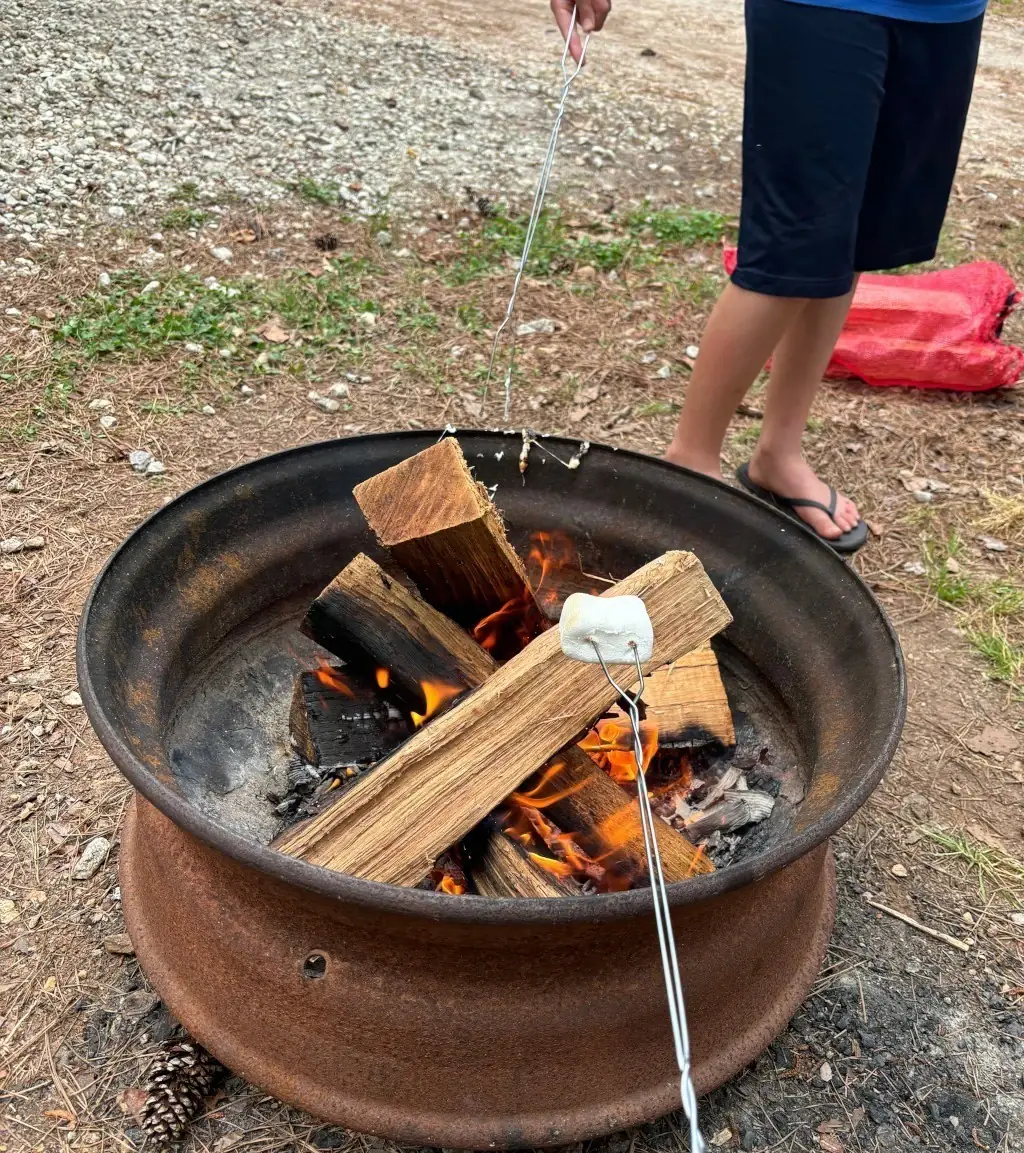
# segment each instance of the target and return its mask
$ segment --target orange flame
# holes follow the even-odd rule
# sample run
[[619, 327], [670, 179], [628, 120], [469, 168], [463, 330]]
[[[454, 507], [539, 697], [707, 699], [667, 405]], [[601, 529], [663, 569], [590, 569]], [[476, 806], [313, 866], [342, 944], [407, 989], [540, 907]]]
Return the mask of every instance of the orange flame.
[[522, 591], [499, 608], [482, 619], [472, 630], [473, 637], [484, 649], [500, 660], [505, 659], [520, 651], [549, 625], [540, 613], [529, 585], [524, 585]]
[[381, 667], [376, 669], [375, 674], [376, 685], [381, 689], [388, 689], [390, 682], [390, 673], [388, 669]]
[[345, 679], [341, 671], [332, 666], [324, 658], [318, 657], [318, 667], [312, 671], [314, 675], [321, 685], [330, 690], [351, 698], [356, 695]]
[[573, 877], [573, 867], [567, 863], [529, 850], [527, 855], [535, 864], [556, 876], [563, 879]]
[[465, 884], [460, 882], [450, 875], [446, 873], [442, 879], [437, 890], [452, 895], [462, 895], [467, 892], [467, 888]]
[[553, 574], [570, 569], [581, 570], [581, 563], [572, 537], [561, 531], [557, 530], [551, 532], [539, 531], [531, 534], [528, 563], [536, 599], [546, 606], [555, 605], [559, 599], [559, 593], [549, 579]]
[[441, 682], [423, 681], [420, 686], [424, 698], [425, 704], [423, 713], [411, 712], [411, 718], [416, 729], [423, 726], [426, 722], [438, 713], [443, 706], [464, 691], [465, 686], [449, 685]]
[[[623, 784], [635, 781], [637, 776], [632, 731], [628, 722], [612, 718], [600, 721], [578, 745], [618, 783]], [[641, 722], [641, 743], [643, 755], [643, 769], [647, 770], [658, 748], [658, 731], [655, 723]]]
[[525, 791], [518, 791], [511, 794], [510, 800], [518, 805], [539, 809], [548, 807], [580, 790], [585, 782], [581, 780], [550, 792], [545, 791], [561, 776], [565, 768], [564, 763], [556, 761], [548, 765], [540, 774], [540, 778], [533, 787]]

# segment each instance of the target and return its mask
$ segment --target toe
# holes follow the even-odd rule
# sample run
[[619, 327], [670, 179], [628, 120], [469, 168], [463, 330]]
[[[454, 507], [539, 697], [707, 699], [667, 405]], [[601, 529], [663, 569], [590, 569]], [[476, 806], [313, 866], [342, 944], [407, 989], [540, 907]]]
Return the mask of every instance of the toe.
[[859, 516], [857, 508], [851, 500], [844, 496], [840, 498], [837, 510], [836, 520], [844, 532], [853, 528], [859, 522]]
[[843, 530], [839, 528], [836, 522], [822, 511], [812, 508], [799, 508], [799, 514], [819, 535], [831, 540], [840, 536]]

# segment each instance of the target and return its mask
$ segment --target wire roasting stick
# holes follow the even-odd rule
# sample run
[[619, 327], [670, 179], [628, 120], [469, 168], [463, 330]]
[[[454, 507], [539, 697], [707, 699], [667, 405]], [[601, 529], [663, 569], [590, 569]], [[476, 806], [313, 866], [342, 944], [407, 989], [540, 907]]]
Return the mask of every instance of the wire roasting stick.
[[[653, 628], [642, 601], [634, 597], [601, 598], [575, 593], [565, 601], [560, 622], [562, 649], [569, 657], [592, 662], [595, 655], [609, 683], [621, 697], [630, 720], [637, 771], [638, 798], [677, 1065], [680, 1076], [680, 1099], [689, 1124], [691, 1153], [707, 1153], [699, 1127], [697, 1103], [693, 1085], [690, 1043], [681, 978], [671, 923], [671, 911], [655, 831], [655, 817], [650, 804], [644, 768], [638, 702], [644, 691], [643, 660], [649, 660], [653, 649]], [[612, 677], [605, 655], [614, 663], [634, 663], [638, 678], [637, 690], [631, 695]], [[584, 646], [591, 645], [594, 656], [588, 656]]]
[[[512, 321], [521, 282], [524, 276], [535, 234], [540, 220], [553, 166], [557, 143], [571, 86], [584, 67], [590, 34], [583, 38], [579, 63], [573, 68], [568, 64], [570, 44], [577, 28], [577, 11], [574, 7], [561, 59], [562, 83], [560, 98], [535, 192], [522, 252], [505, 315], [495, 333], [484, 387], [483, 404], [485, 404], [502, 334]], [[512, 379], [514, 371], [516, 347], [516, 333], [513, 329], [510, 354], [505, 376], [503, 419], [508, 421], [510, 413]]]

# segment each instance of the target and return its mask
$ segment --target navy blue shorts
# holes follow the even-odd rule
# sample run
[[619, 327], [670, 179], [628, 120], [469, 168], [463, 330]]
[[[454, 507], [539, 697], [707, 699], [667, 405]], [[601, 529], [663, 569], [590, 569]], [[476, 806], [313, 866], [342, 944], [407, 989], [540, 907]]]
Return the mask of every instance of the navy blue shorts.
[[955, 173], [976, 68], [983, 17], [956, 23], [913, 22], [785, 0], [746, 0], [747, 55], [743, 145], [743, 176], [738, 261], [732, 280], [742, 288], [774, 296], [825, 298], [846, 294], [857, 272], [892, 268], [933, 258]]

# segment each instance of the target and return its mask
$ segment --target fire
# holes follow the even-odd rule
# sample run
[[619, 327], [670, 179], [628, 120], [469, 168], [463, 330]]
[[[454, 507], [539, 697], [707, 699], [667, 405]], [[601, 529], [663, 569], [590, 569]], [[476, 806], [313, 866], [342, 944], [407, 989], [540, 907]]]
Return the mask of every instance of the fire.
[[472, 635], [477, 642], [497, 659], [506, 659], [521, 650], [547, 627], [548, 623], [541, 616], [529, 586], [524, 584], [522, 591], [499, 608], [485, 617], [473, 628]]
[[[553, 587], [549, 579], [552, 574], [571, 569], [581, 570], [581, 564], [574, 542], [566, 533], [557, 530], [552, 532], [537, 531], [531, 535], [528, 563], [536, 599], [546, 606], [555, 605], [559, 598], [558, 590]], [[533, 576], [539, 569], [539, 575]]]
[[572, 877], [573, 869], [570, 864], [529, 850], [527, 855], [535, 864], [556, 876], [564, 879]]
[[[578, 745], [618, 783], [625, 784], [636, 780], [637, 776], [632, 730], [628, 722], [612, 718], [600, 721]], [[658, 748], [658, 730], [654, 722], [641, 722], [640, 728], [644, 771], [648, 768]]]
[[569, 784], [562, 788], [551, 791], [546, 791], [562, 774], [565, 767], [563, 763], [556, 761], [543, 770], [537, 783], [531, 788], [525, 791], [518, 791], [511, 794], [510, 800], [518, 805], [538, 809], [543, 809], [573, 794], [583, 787], [584, 781]]
[[390, 683], [390, 673], [388, 669], [381, 667], [376, 669], [375, 674], [376, 685], [383, 690], [388, 688]]
[[442, 879], [436, 891], [443, 892], [452, 895], [464, 895], [467, 891], [467, 887], [464, 882], [460, 881], [446, 873]]
[[325, 659], [317, 657], [318, 666], [313, 672], [315, 677], [323, 687], [348, 697], [355, 697], [354, 691], [349, 685], [340, 671], [329, 664]]
[[443, 706], [465, 690], [465, 686], [448, 685], [442, 682], [422, 681], [420, 687], [424, 698], [425, 704], [423, 713], [411, 712], [411, 718], [415, 727], [419, 728], [439, 712]]

